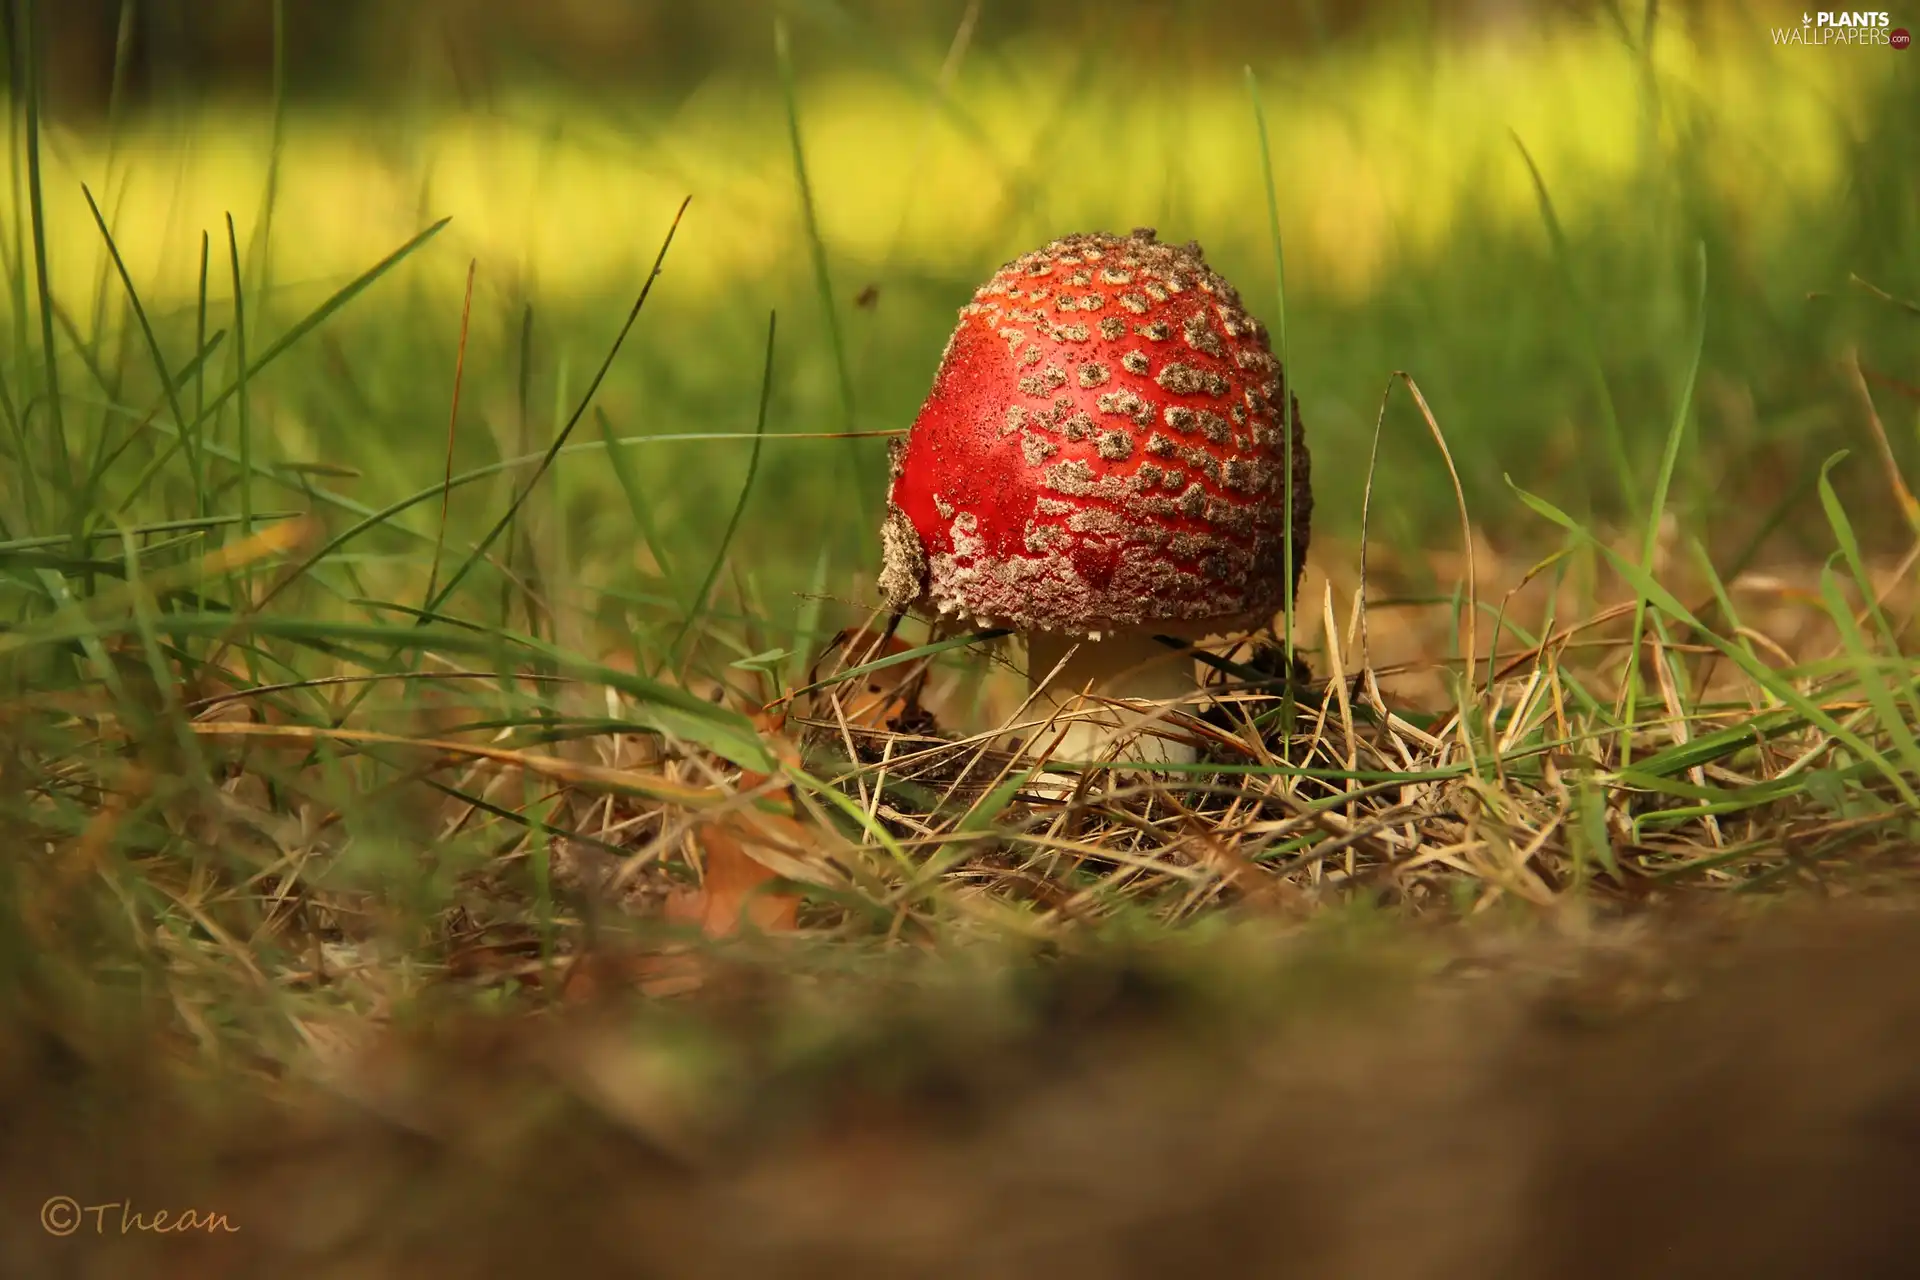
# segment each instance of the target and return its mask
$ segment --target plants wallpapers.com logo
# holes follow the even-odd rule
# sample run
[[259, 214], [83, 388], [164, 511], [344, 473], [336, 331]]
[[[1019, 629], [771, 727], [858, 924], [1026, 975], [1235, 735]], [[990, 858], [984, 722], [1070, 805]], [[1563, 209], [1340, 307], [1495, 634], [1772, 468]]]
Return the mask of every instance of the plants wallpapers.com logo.
[[1882, 11], [1804, 11], [1800, 25], [1773, 28], [1771, 34], [1775, 45], [1886, 47], [1904, 51], [1911, 43], [1910, 33], [1903, 27], [1893, 27], [1889, 13]]

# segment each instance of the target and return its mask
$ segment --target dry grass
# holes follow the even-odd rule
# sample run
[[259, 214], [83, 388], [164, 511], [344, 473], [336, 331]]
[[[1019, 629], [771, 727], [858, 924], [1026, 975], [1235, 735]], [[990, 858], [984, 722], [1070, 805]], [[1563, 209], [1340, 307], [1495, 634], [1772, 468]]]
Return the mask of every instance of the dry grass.
[[[184, 1011], [247, 987], [326, 992], [337, 1012], [379, 1016], [435, 983], [510, 987], [552, 998], [598, 948], [639, 964], [599, 974], [661, 991], [694, 986], [661, 960], [684, 944], [687, 921], [724, 935], [756, 893], [806, 895], [797, 923], [801, 936], [912, 949], [985, 939], [1058, 939], [1111, 926], [1174, 925], [1219, 910], [1299, 921], [1338, 903], [1394, 904], [1416, 915], [1476, 915], [1513, 900], [1549, 914], [1609, 912], [1678, 896], [1799, 884], [1844, 896], [1908, 878], [1912, 811], [1898, 790], [1913, 783], [1809, 571], [1752, 572], [1728, 585], [1742, 640], [1765, 657], [1768, 680], [1751, 679], [1714, 644], [1680, 626], [1648, 631], [1642, 654], [1658, 696], [1621, 727], [1632, 597], [1613, 573], [1531, 575], [1484, 547], [1475, 555], [1478, 610], [1437, 605], [1361, 610], [1336, 582], [1309, 577], [1321, 625], [1301, 629], [1317, 678], [1293, 686], [1295, 729], [1283, 730], [1287, 691], [1270, 637], [1215, 646], [1204, 704], [1167, 708], [1156, 730], [1200, 743], [1204, 763], [1176, 773], [1088, 767], [1071, 797], [1033, 788], [1032, 757], [1004, 749], [1009, 738], [1046, 742], [1051, 727], [1027, 713], [1024, 683], [1003, 652], [876, 641], [877, 629], [843, 635], [813, 665], [811, 684], [752, 721], [774, 765], [750, 771], [669, 731], [634, 732], [647, 713], [616, 686], [526, 669], [507, 679], [429, 649], [416, 671], [347, 669], [294, 681], [255, 680], [237, 662], [169, 667], [162, 686], [136, 643], [121, 649], [118, 686], [17, 700], [7, 718], [31, 854], [21, 866], [36, 938], [51, 942], [74, 899], [100, 887], [174, 921], [154, 938]], [[1443, 555], [1424, 566], [1372, 564], [1376, 593], [1449, 567]], [[1879, 607], [1904, 619], [1913, 606], [1904, 565], [1892, 567]], [[1473, 642], [1473, 663], [1408, 659]], [[343, 711], [370, 683], [404, 693]], [[1705, 582], [1672, 587], [1683, 600], [1712, 602]], [[545, 712], [526, 714], [526, 690], [543, 691]], [[392, 846], [408, 850], [406, 872], [384, 862]], [[1603, 602], [1575, 616], [1570, 600]]]

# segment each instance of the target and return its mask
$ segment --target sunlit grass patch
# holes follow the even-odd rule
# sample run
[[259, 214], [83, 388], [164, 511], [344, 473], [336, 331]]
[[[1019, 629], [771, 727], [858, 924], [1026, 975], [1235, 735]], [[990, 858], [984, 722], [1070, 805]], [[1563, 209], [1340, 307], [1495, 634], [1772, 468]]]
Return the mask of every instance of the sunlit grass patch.
[[[1441, 254], [1463, 218], [1493, 219], [1519, 236], [1537, 236], [1526, 173], [1512, 163], [1509, 130], [1521, 136], [1553, 182], [1570, 222], [1613, 213], [1612, 196], [1647, 163], [1643, 147], [1683, 148], [1700, 181], [1751, 208], [1755, 236], [1778, 237], [1847, 170], [1843, 132], [1856, 126], [1894, 65], [1780, 50], [1735, 28], [1702, 49], [1664, 31], [1654, 59], [1661, 120], [1649, 136], [1642, 66], [1614, 35], [1596, 26], [1469, 43], [1385, 43], [1268, 73], [1281, 200], [1304, 287], [1364, 298], [1389, 270]], [[700, 206], [675, 269], [681, 288], [723, 294], [803, 261], [779, 101], [764, 82], [720, 77], [664, 117], [590, 102], [508, 96], [493, 114], [450, 115], [432, 108], [380, 122], [345, 110], [296, 112], [289, 122], [276, 218], [274, 280], [311, 289], [342, 279], [432, 216], [456, 219], [445, 249], [419, 268], [451, 279], [476, 255], [492, 280], [517, 275], [549, 294], [598, 294], [606, 281], [645, 267], [648, 223], [692, 190]], [[967, 67], [953, 84], [953, 102], [981, 131], [973, 136], [893, 79], [838, 72], [803, 83], [803, 129], [814, 161], [823, 231], [835, 254], [857, 263], [899, 262], [964, 275], [1068, 226], [1127, 227], [1169, 215], [1229, 260], [1256, 261], [1254, 152], [1237, 78], [1185, 83], [1151, 71], [1076, 73], [1053, 49], [1023, 49]], [[223, 105], [199, 115], [136, 123], [119, 142], [112, 171], [104, 135], [56, 136], [47, 185], [53, 280], [62, 294], [90, 289], [101, 262], [77, 189], [83, 179], [104, 195], [121, 249], [155, 305], [178, 305], [195, 293], [194, 235], [233, 212], [244, 239], [256, 217], [272, 124], [265, 115]], [[1711, 117], [1711, 147], [1689, 145], [1689, 134]]]
[[[885, 467], [877, 438], [846, 445], [795, 438], [844, 429], [900, 430], [918, 405], [959, 299], [993, 265], [1065, 228], [1159, 223], [1167, 237], [1195, 236], [1262, 313], [1272, 290], [1258, 152], [1237, 75], [1188, 79], [1146, 65], [1122, 78], [1020, 47], [960, 62], [948, 110], [886, 78], [812, 69], [800, 40], [793, 117], [810, 172], [819, 245], [800, 212], [785, 101], [772, 77], [720, 76], [676, 106], [504, 94], [489, 111], [293, 109], [285, 120], [267, 265], [253, 259], [273, 132], [271, 112], [231, 108], [129, 121], [121, 136], [48, 134], [43, 181], [56, 354], [103, 331], [104, 353], [136, 333], [78, 181], [88, 180], [170, 363], [183, 368], [198, 339], [225, 341], [190, 378], [194, 402], [232, 377], [232, 286], [222, 250], [232, 213], [256, 350], [394, 246], [450, 219], [384, 286], [281, 354], [248, 385], [254, 431], [239, 434], [230, 398], [209, 429], [208, 450], [257, 447], [263, 488], [362, 518], [419, 493], [445, 471], [445, 442], [464, 481], [448, 505], [455, 530], [483, 529], [559, 423], [647, 268], [653, 237], [685, 195], [695, 200], [650, 311], [535, 501], [552, 512], [595, 608], [668, 625], [695, 585], [660, 570], [699, 563], [738, 494], [752, 440], [767, 312], [782, 316], [756, 497], [737, 533], [753, 595], [788, 615], [823, 546], [837, 567], [828, 592], [848, 608], [863, 602], [877, 518], [869, 491]], [[1762, 507], [1794, 489], [1779, 464], [1859, 439], [1830, 364], [1841, 344], [1859, 342], [1870, 376], [1890, 376], [1900, 337], [1847, 272], [1902, 293], [1907, 218], [1899, 168], [1862, 150], [1907, 98], [1882, 66], [1773, 49], [1732, 28], [1701, 49], [1663, 29], [1649, 97], [1635, 53], [1603, 29], [1562, 29], [1505, 43], [1383, 43], [1262, 70], [1291, 267], [1293, 363], [1310, 440], [1348, 458], [1364, 450], [1379, 379], [1396, 366], [1419, 376], [1460, 442], [1461, 481], [1490, 536], [1515, 535], [1502, 474], [1564, 477], [1551, 490], [1583, 514], [1624, 519], [1621, 461], [1650, 473], [1663, 429], [1671, 344], [1684, 341], [1688, 296], [1675, 265], [1704, 238], [1717, 267], [1701, 386], [1702, 428], [1678, 462], [1674, 507], [1684, 517], [1710, 501], [1715, 466], [1744, 465]], [[1396, 541], [1425, 542], [1445, 514], [1447, 481], [1409, 418], [1390, 423], [1375, 526]], [[116, 434], [163, 402], [159, 381], [138, 360], [74, 396]], [[1320, 475], [1327, 532], [1356, 533], [1359, 469], [1347, 464]], [[112, 499], [150, 521], [175, 515], [184, 475], [161, 467], [152, 486]], [[410, 572], [378, 546], [353, 546], [363, 594], [394, 595]], [[9, 376], [29, 387], [40, 337], [28, 287]], [[469, 351], [460, 427], [445, 434], [457, 335]], [[1551, 197], [1566, 243], [1542, 235], [1537, 192], [1517, 137]], [[428, 532], [439, 503], [420, 501], [381, 526]], [[639, 515], [605, 452], [611, 437], [646, 503]], [[633, 520], [655, 527], [643, 548], [622, 532]], [[202, 287], [201, 232], [212, 247]]]

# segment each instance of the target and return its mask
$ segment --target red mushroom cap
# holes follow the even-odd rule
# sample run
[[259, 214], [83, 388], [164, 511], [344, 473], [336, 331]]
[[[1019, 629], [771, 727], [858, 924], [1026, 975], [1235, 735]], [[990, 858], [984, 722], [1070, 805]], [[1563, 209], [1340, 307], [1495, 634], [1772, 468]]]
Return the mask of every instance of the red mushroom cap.
[[1260, 323], [1246, 312], [1232, 286], [1206, 266], [1199, 245], [1170, 246], [1144, 228], [1124, 237], [1104, 233], [1066, 236], [1001, 268], [961, 311], [930, 393], [906, 438], [895, 445], [880, 588], [897, 610], [924, 604], [992, 626], [1091, 634], [1148, 623], [1186, 631], [1264, 625], [1282, 605], [1289, 571], [1296, 586], [1306, 551], [1311, 510], [1308, 455], [1294, 398], [1292, 404], [1294, 564], [1285, 565], [1286, 483], [1282, 372]]

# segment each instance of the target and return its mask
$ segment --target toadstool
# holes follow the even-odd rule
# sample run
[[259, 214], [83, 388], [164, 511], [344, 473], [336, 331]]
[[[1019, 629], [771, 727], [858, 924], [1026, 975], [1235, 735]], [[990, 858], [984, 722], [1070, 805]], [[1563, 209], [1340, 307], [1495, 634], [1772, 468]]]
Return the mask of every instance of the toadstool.
[[[895, 611], [916, 608], [1025, 634], [1031, 683], [1041, 683], [1075, 643], [1077, 650], [1035, 704], [1064, 709], [1085, 689], [1097, 700], [1191, 698], [1197, 687], [1193, 661], [1154, 642], [1155, 633], [1191, 639], [1268, 625], [1300, 577], [1312, 515], [1308, 457], [1297, 406], [1260, 323], [1247, 312], [1233, 286], [1206, 265], [1200, 246], [1162, 244], [1151, 228], [1123, 236], [1101, 233], [1064, 236], [1003, 266], [962, 309], [927, 398], [905, 439], [894, 441], [880, 589]], [[1103, 715], [1105, 726], [1075, 722], [1055, 752], [1081, 759], [1140, 713]], [[1191, 761], [1190, 748], [1143, 738], [1141, 757]], [[1290, 415], [1292, 563], [1286, 564], [1288, 435]]]

